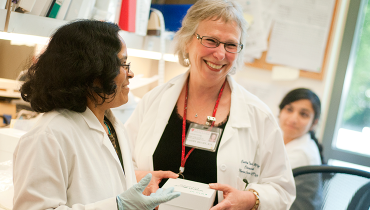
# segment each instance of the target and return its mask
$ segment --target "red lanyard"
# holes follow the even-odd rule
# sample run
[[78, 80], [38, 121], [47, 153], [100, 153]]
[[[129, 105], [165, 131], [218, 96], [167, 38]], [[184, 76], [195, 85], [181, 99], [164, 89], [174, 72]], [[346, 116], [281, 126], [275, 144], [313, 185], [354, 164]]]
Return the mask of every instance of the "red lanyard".
[[[185, 139], [186, 122], [187, 110], [188, 91], [189, 78], [187, 81], [186, 88], [185, 96], [184, 111], [183, 117], [182, 134], [182, 148], [181, 161], [181, 165], [179, 174], [181, 174], [184, 172], [185, 164], [189, 156], [192, 152], [195, 149], [193, 148], [185, 155], [185, 143], [184, 145]], [[219, 103], [220, 100], [226, 83], [226, 79], [221, 88], [216, 102], [212, 116], [213, 117], [215, 117]], [[211, 127], [213, 127], [215, 122], [214, 120], [211, 125]]]

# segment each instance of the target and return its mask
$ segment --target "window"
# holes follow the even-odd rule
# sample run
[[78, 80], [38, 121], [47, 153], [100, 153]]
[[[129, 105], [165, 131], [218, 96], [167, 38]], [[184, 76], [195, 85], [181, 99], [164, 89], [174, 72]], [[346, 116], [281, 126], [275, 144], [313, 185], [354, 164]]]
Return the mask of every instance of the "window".
[[324, 153], [326, 158], [353, 163], [364, 166], [370, 166], [370, 61], [370, 0], [362, 0], [360, 1], [351, 1], [350, 4], [339, 58], [338, 65], [333, 88], [328, 115], [328, 119], [326, 123], [323, 142], [324, 146]]

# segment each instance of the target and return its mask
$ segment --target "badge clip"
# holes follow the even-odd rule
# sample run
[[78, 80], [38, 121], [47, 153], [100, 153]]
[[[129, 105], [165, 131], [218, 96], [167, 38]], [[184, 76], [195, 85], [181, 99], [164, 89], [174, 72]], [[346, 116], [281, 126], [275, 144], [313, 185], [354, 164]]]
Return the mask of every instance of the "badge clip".
[[207, 116], [207, 120], [206, 125], [211, 125], [213, 121], [214, 123], [216, 120], [216, 118], [211, 116]]
[[184, 178], [184, 177], [183, 173], [185, 168], [184, 167], [180, 167], [179, 170], [179, 171], [178, 175], [182, 177], [183, 180]]

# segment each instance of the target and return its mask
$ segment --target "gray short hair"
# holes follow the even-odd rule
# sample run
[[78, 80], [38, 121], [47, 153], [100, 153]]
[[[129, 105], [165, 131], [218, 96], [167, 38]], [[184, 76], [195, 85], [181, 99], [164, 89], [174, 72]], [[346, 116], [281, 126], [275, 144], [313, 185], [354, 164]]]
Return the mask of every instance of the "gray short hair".
[[[175, 49], [175, 53], [178, 55], [179, 63], [187, 68], [190, 65], [189, 60], [189, 56], [186, 52], [186, 47], [190, 42], [194, 34], [197, 29], [200, 22], [204, 20], [214, 19], [216, 20], [221, 19], [227, 23], [235, 20], [241, 31], [240, 43], [244, 46], [247, 35], [247, 23], [243, 16], [243, 13], [240, 5], [230, 0], [198, 0], [188, 11], [182, 22], [182, 26], [176, 34], [174, 39], [177, 41]], [[237, 58], [237, 65], [240, 66], [243, 61], [243, 55], [239, 54]]]

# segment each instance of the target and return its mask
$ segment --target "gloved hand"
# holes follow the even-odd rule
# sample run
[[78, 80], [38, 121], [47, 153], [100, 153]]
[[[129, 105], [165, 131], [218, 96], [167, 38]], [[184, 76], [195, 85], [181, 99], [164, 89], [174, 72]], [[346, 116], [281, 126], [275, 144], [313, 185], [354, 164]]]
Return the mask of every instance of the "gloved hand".
[[116, 197], [117, 205], [119, 210], [151, 210], [160, 204], [166, 202], [175, 198], [179, 197], [181, 193], [179, 192], [173, 192], [174, 188], [172, 187], [165, 190], [159, 188], [156, 192], [151, 194], [150, 196], [146, 196], [142, 194], [142, 193], [149, 183], [152, 177], [152, 174], [148, 173], [145, 177], [141, 179], [139, 183], [136, 184], [127, 190]]

